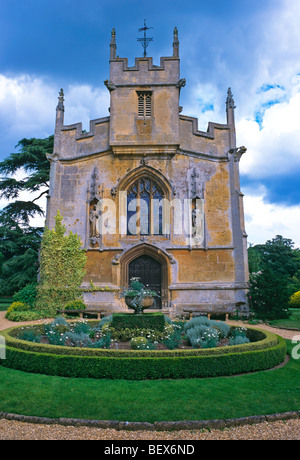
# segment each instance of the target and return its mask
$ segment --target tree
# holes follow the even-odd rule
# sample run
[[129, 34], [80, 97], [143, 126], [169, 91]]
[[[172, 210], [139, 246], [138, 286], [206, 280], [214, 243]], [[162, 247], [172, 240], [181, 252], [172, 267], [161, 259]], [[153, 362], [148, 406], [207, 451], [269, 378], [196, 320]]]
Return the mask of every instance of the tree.
[[79, 299], [82, 293], [80, 287], [85, 274], [86, 255], [81, 246], [80, 238], [71, 232], [65, 236], [66, 228], [62, 223], [63, 218], [58, 211], [55, 220], [55, 227], [51, 230], [46, 227], [42, 238], [40, 260], [40, 282], [37, 291], [37, 298], [36, 307], [51, 316], [55, 315], [58, 309], [63, 307], [67, 302]]
[[0, 295], [12, 295], [26, 285], [37, 281], [38, 259], [38, 251], [40, 244], [42, 232], [42, 228], [33, 228], [26, 226], [21, 226], [6, 215], [0, 214]]
[[285, 318], [289, 316], [288, 307], [289, 296], [294, 292], [292, 286], [293, 280], [300, 268], [299, 251], [294, 249], [294, 243], [289, 239], [284, 238], [279, 234], [276, 237], [262, 245], [258, 245], [249, 248], [250, 260], [249, 266], [250, 274], [250, 289], [249, 293], [250, 305], [256, 315], [263, 319]]
[[[14, 200], [0, 211], [0, 295], [11, 295], [21, 289], [28, 284], [37, 281], [38, 254], [43, 228], [35, 228], [30, 226], [29, 219], [37, 215], [44, 215], [44, 211], [38, 203], [39, 198], [48, 193], [48, 186], [50, 165], [46, 155], [53, 153], [53, 135], [45, 139], [23, 139], [17, 144], [18, 152], [11, 153], [4, 161], [0, 162], [0, 174], [6, 175], [0, 179], [0, 197], [10, 200]], [[20, 200], [20, 194], [25, 191], [30, 192], [38, 192], [38, 196], [28, 201]], [[21, 171], [25, 177], [19, 179], [15, 178]]]
[[262, 267], [261, 254], [259, 248], [258, 250], [258, 245], [255, 246], [251, 245], [248, 249], [248, 259], [249, 269], [249, 273], [257, 273]]
[[[0, 162], [0, 174], [5, 174], [5, 177], [1, 177], [0, 184], [0, 197], [9, 200], [15, 200], [4, 208], [3, 212], [13, 220], [20, 224], [29, 225], [29, 218], [38, 214], [44, 216], [44, 211], [37, 202], [42, 196], [48, 193], [50, 164], [47, 158], [47, 154], [52, 154], [53, 150], [54, 136], [52, 135], [45, 139], [23, 139], [15, 146], [19, 148], [19, 152], [11, 153], [4, 161]], [[18, 199], [22, 191], [33, 192], [40, 192], [38, 196], [32, 200], [24, 201]], [[20, 179], [16, 179], [15, 174], [21, 171], [28, 174], [28, 176]]]
[[250, 309], [254, 312], [256, 317], [263, 320], [267, 320], [287, 318], [289, 317], [288, 305], [289, 297], [287, 279], [266, 265], [262, 271], [255, 274], [250, 275], [250, 280], [249, 299]]
[[294, 249], [294, 244], [292, 240], [284, 238], [280, 235], [278, 235], [270, 241], [269, 239], [263, 247], [262, 260], [263, 264], [268, 264], [273, 270], [291, 279], [299, 269], [299, 260]]

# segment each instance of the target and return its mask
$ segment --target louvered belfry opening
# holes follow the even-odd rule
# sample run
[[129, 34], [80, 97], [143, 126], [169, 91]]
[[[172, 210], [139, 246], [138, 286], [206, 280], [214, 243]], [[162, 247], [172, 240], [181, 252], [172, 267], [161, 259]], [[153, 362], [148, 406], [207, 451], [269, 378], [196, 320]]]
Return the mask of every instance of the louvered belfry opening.
[[152, 115], [152, 92], [150, 91], [139, 91], [137, 92], [138, 96], [138, 116], [143, 117], [151, 117]]

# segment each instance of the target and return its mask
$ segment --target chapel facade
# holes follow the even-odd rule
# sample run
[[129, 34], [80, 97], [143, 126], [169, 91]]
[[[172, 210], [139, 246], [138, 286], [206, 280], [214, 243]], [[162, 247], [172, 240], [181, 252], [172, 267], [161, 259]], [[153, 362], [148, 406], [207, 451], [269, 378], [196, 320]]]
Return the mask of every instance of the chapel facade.
[[127, 307], [119, 295], [120, 289], [129, 284], [131, 277], [140, 277], [141, 281], [159, 294], [155, 307], [172, 316], [188, 311], [233, 313], [248, 310], [247, 296], [248, 280], [247, 237], [244, 225], [243, 196], [240, 189], [239, 161], [246, 148], [236, 146], [234, 102], [230, 87], [226, 97], [226, 124], [209, 123], [206, 132], [198, 131], [197, 119], [181, 114], [180, 93], [186, 82], [180, 75], [178, 28], [174, 28], [173, 52], [171, 57], [162, 57], [159, 66], [154, 65], [151, 57], [136, 58], [134, 67], [128, 67], [127, 58], [119, 58], [116, 53], [116, 33], [112, 30], [110, 46], [110, 76], [104, 83], [110, 94], [109, 116], [90, 121], [90, 132], [83, 132], [81, 123], [64, 125], [64, 97], [62, 89], [58, 99], [53, 153], [50, 157], [50, 187], [47, 205], [46, 227], [53, 228], [58, 209], [68, 230], [78, 234], [87, 254], [86, 276], [83, 285], [85, 302], [88, 306], [111, 311], [126, 311]]

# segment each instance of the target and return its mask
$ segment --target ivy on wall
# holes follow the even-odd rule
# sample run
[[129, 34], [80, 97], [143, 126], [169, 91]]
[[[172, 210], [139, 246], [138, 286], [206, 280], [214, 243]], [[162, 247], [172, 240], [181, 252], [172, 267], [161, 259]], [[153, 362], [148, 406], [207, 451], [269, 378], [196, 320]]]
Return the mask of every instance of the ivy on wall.
[[65, 236], [66, 228], [62, 223], [63, 218], [58, 210], [55, 220], [55, 227], [51, 230], [46, 227], [41, 242], [40, 265], [40, 282], [37, 291], [37, 308], [51, 315], [55, 315], [57, 310], [64, 307], [67, 302], [79, 299], [82, 294], [81, 284], [85, 275], [86, 256], [85, 252], [81, 247], [81, 242], [79, 236], [71, 232]]

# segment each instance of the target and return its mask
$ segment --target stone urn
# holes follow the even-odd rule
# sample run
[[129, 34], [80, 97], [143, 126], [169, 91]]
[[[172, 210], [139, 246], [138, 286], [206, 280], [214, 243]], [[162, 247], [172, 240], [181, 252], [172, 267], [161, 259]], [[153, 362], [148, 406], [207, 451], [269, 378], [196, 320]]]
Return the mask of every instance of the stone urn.
[[142, 299], [141, 304], [142, 305], [144, 309], [149, 308], [151, 308], [153, 306], [154, 302], [154, 297], [152, 296], [146, 296]]
[[142, 314], [143, 310], [152, 307], [154, 303], [154, 297], [150, 296], [146, 296], [141, 299], [138, 302], [136, 297], [125, 296], [125, 302], [128, 307], [129, 308], [134, 310], [136, 314]]

